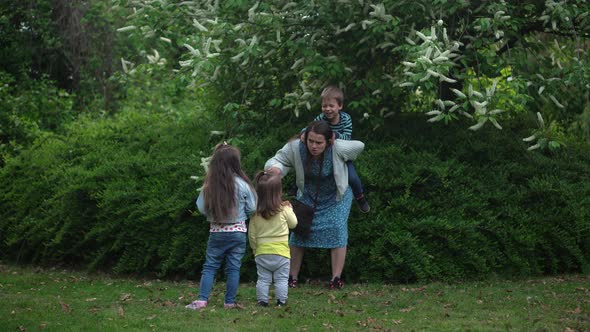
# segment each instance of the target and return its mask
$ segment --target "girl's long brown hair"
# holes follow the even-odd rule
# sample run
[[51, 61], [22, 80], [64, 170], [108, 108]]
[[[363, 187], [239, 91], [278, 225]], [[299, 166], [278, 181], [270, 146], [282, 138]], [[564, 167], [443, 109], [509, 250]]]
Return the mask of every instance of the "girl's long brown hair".
[[205, 210], [216, 221], [226, 220], [236, 215], [236, 192], [235, 177], [237, 176], [241, 178], [245, 181], [252, 187], [251, 182], [245, 173], [242, 171], [240, 161], [240, 151], [236, 148], [230, 145], [225, 143], [217, 145], [209, 165], [207, 174], [204, 181], [204, 185], [203, 189]]
[[257, 173], [255, 178], [256, 188], [258, 199], [256, 212], [266, 220], [280, 212], [283, 203], [282, 198], [281, 177], [280, 175], [268, 172], [261, 171]]

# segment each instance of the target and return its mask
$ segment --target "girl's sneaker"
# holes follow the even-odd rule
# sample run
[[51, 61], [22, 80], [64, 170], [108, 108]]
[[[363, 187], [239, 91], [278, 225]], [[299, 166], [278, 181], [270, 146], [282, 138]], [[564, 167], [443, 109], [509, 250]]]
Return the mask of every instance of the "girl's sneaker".
[[334, 277], [329, 283], [329, 288], [330, 290], [341, 289], [343, 288], [344, 284], [341, 278], [339, 277]]
[[286, 302], [285, 302], [278, 300], [277, 299], [276, 306], [277, 307], [282, 307], [286, 306]]
[[224, 305], [224, 309], [244, 309], [244, 306], [241, 305], [236, 303], [230, 303], [232, 304], [225, 303]]
[[187, 308], [193, 310], [198, 310], [206, 307], [207, 305], [207, 301], [197, 300], [185, 306]]
[[264, 307], [268, 307], [268, 302], [263, 301], [259, 301], [256, 303], [260, 306]]
[[288, 283], [288, 287], [291, 288], [297, 288], [298, 280], [299, 279], [296, 279], [291, 276], [289, 276]]

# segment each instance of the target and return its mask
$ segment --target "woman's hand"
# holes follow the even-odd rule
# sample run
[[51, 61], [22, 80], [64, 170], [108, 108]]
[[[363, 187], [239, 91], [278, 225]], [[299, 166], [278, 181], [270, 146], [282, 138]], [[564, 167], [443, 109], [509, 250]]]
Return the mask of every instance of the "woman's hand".
[[272, 167], [268, 169], [265, 171], [272, 174], [281, 175], [281, 170], [279, 168], [275, 167]]

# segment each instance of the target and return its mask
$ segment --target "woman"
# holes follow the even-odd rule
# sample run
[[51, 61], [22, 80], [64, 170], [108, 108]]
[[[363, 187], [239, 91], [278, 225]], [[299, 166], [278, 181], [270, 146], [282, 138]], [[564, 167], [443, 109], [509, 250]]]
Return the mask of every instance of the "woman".
[[327, 248], [331, 250], [332, 277], [329, 285], [330, 289], [341, 289], [343, 285], [341, 275], [345, 261], [348, 237], [347, 221], [349, 214], [353, 197], [351, 189], [348, 184], [348, 172], [346, 161], [355, 159], [364, 148], [364, 144], [359, 141], [353, 141], [335, 140], [330, 125], [324, 121], [314, 121], [305, 130], [303, 142], [299, 139], [288, 142], [275, 156], [266, 162], [265, 169], [270, 172], [274, 172], [284, 176], [290, 168], [294, 168], [296, 173], [297, 199], [312, 207], [317, 193], [317, 204], [310, 236], [304, 237], [292, 233], [289, 240], [291, 255], [289, 286], [293, 288], [297, 286], [297, 279], [304, 253], [305, 248]]

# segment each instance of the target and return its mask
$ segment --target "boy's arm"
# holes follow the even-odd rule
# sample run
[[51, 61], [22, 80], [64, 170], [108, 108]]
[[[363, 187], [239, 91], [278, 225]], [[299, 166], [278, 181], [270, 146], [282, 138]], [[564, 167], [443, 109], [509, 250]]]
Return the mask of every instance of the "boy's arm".
[[340, 113], [341, 119], [341, 129], [337, 134], [336, 138], [342, 139], [345, 140], [351, 140], [352, 138], [352, 129], [353, 129], [351, 116], [347, 113], [343, 112]]

